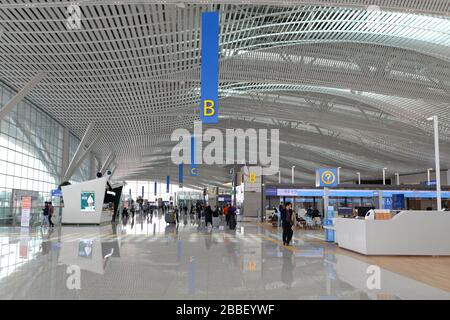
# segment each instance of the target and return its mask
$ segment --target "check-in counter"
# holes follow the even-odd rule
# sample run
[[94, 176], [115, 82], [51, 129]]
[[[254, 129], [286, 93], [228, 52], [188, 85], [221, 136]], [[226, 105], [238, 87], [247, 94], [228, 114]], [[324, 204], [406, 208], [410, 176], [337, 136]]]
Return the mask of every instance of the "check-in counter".
[[345, 218], [335, 218], [336, 241], [340, 247], [367, 255], [450, 255], [450, 212], [428, 211], [402, 211], [389, 220], [369, 220]]

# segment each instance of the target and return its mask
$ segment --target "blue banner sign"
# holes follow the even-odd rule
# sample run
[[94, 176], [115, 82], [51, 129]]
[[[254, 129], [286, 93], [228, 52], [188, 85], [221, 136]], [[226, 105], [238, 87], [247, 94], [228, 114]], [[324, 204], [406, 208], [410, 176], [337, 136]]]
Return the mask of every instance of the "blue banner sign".
[[144, 196], [144, 186], [142, 186], [142, 199]]
[[58, 189], [55, 189], [51, 190], [51, 193], [52, 197], [61, 197], [62, 195], [62, 190]]
[[166, 176], [166, 193], [170, 193], [170, 176]]
[[201, 92], [200, 109], [201, 121], [206, 124], [218, 124], [218, 101], [219, 69], [219, 12], [207, 12], [202, 13], [201, 40]]
[[179, 164], [179, 183], [180, 185], [183, 184], [184, 180], [184, 169], [183, 164]]
[[[312, 197], [323, 197], [323, 189], [280, 189], [266, 188], [266, 196], [283, 196]], [[373, 198], [378, 197], [378, 190], [361, 190], [339, 189], [333, 189], [329, 191], [329, 197], [349, 197], [360, 198], [358, 197]], [[383, 190], [382, 193], [383, 197], [392, 197], [396, 194], [402, 194], [406, 198], [436, 198], [436, 191], [429, 191], [421, 190], [417, 191], [401, 190]], [[450, 191], [442, 191], [441, 194], [442, 199], [450, 199]]]
[[198, 174], [198, 169], [196, 164], [195, 163], [195, 154], [196, 150], [195, 137], [193, 136], [191, 136], [191, 157], [190, 172], [190, 176], [197, 176]]
[[154, 187], [154, 196], [158, 195], [157, 194], [157, 183], [155, 180]]
[[320, 168], [316, 169], [316, 186], [319, 187], [333, 187], [338, 186], [338, 181], [337, 168]]

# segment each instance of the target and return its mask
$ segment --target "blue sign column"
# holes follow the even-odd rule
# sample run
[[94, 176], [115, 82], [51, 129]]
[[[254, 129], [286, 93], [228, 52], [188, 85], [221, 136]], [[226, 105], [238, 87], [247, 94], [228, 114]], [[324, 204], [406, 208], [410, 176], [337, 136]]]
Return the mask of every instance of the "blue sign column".
[[166, 193], [169, 193], [170, 191], [170, 176], [166, 176]]
[[328, 206], [326, 220], [325, 218], [324, 225], [326, 232], [326, 241], [329, 242], [334, 242], [335, 240], [335, 230], [330, 228], [334, 227], [333, 220], [335, 218], [335, 214], [334, 207], [332, 206]]
[[219, 81], [218, 77], [219, 73], [219, 12], [207, 12], [202, 13], [201, 46], [201, 91], [200, 108], [201, 122], [207, 124], [218, 124], [218, 89]]
[[180, 164], [179, 165], [179, 182], [180, 186], [183, 184], [184, 180], [184, 168], [182, 163]]
[[195, 136], [191, 136], [191, 153], [190, 176], [197, 176], [198, 174], [198, 169], [196, 164], [195, 163], [195, 154], [196, 150], [195, 145]]

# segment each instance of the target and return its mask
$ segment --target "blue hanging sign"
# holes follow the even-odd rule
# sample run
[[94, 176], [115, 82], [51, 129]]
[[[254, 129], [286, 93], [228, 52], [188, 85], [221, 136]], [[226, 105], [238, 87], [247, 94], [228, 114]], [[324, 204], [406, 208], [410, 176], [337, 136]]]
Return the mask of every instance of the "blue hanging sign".
[[166, 193], [170, 193], [170, 176], [166, 176]]
[[195, 146], [195, 136], [191, 136], [191, 157], [190, 172], [190, 176], [198, 176], [198, 169], [196, 164], [195, 163], [195, 154], [196, 150]]
[[62, 195], [62, 190], [58, 189], [55, 189], [51, 190], [51, 196], [54, 197], [61, 197]]
[[218, 106], [219, 66], [219, 12], [202, 12], [201, 39], [201, 90], [200, 109], [201, 121], [206, 124], [218, 124]]
[[182, 185], [184, 181], [184, 175], [183, 164], [179, 164], [179, 184]]
[[316, 186], [319, 187], [333, 187], [338, 186], [337, 169], [338, 168], [320, 168], [316, 169]]

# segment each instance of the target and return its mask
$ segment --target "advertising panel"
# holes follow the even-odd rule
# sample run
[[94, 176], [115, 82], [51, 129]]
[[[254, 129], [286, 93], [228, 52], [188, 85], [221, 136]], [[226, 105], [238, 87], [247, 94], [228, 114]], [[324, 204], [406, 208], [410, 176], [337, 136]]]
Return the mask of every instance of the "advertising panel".
[[81, 192], [81, 211], [84, 212], [95, 212], [95, 192], [89, 191], [91, 192]]

